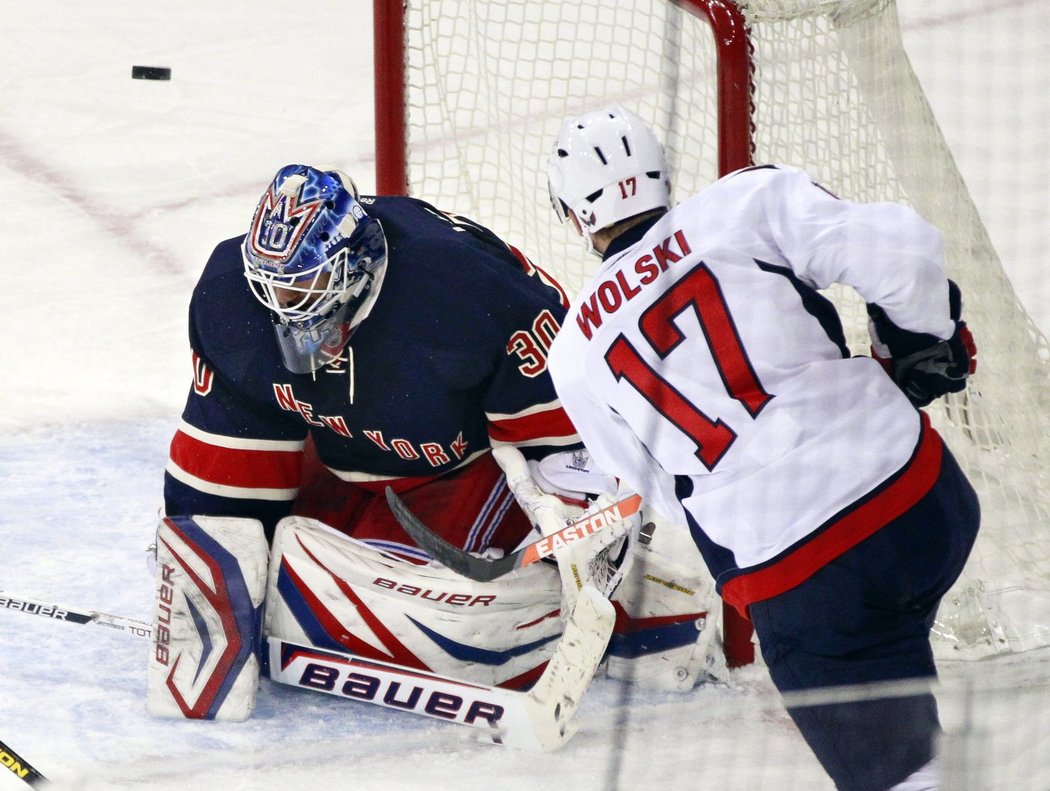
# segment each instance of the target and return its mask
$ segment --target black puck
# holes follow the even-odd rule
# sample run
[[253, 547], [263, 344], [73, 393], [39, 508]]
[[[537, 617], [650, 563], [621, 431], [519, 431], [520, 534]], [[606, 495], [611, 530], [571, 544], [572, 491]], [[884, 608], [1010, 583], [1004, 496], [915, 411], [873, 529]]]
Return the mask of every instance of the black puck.
[[159, 80], [171, 80], [171, 68], [166, 67], [144, 66], [132, 66], [132, 79]]

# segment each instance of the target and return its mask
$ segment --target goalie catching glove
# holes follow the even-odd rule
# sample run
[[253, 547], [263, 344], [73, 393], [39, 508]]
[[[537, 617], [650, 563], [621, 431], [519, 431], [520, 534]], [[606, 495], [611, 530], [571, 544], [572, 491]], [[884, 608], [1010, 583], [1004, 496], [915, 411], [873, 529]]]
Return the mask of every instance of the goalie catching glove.
[[912, 332], [896, 326], [878, 305], [867, 305], [873, 355], [883, 366], [915, 407], [924, 407], [940, 396], [965, 390], [967, 378], [976, 371], [976, 346], [971, 333], [965, 322], [961, 320], [961, 292], [957, 285], [949, 280], [949, 296], [950, 316], [955, 322], [955, 332], [947, 341], [929, 334]]
[[[554, 533], [589, 510], [598, 511], [632, 493], [618, 488], [615, 479], [591, 467], [588, 454], [584, 451], [557, 453], [539, 462], [527, 462], [517, 447], [504, 446], [493, 449], [493, 456], [505, 473], [508, 485], [518, 503], [544, 537]], [[554, 550], [563, 588], [563, 614], [569, 613], [584, 585], [590, 583], [607, 598], [611, 596], [629, 569], [642, 522], [638, 512], [580, 540], [574, 541]], [[598, 496], [591, 504], [587, 495]]]

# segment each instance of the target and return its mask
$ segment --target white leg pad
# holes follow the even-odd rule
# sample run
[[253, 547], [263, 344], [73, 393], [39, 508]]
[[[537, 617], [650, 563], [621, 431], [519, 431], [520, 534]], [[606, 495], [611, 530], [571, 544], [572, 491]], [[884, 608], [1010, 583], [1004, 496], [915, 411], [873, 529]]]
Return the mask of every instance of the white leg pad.
[[626, 633], [618, 623], [605, 668], [609, 677], [627, 680], [636, 685], [663, 691], [687, 691], [703, 681], [725, 681], [728, 677], [721, 639], [721, 601], [714, 590], [714, 583], [686, 528], [672, 523], [643, 506], [642, 520], [655, 523], [652, 542], [636, 547], [633, 564], [612, 599], [629, 621]]
[[275, 533], [266, 607], [266, 636], [431, 672], [465, 681], [518, 688], [535, 680], [555, 651], [562, 628], [558, 613], [560, 594], [557, 570], [537, 562], [491, 582], [474, 582], [436, 564], [417, 565], [388, 554], [311, 519], [295, 516], [282, 519]]
[[260, 674], [262, 604], [264, 600], [269, 551], [261, 523], [248, 519], [198, 516], [163, 518], [157, 530], [156, 609], [148, 668], [147, 707], [152, 716], [239, 721], [247, 719], [254, 709]]

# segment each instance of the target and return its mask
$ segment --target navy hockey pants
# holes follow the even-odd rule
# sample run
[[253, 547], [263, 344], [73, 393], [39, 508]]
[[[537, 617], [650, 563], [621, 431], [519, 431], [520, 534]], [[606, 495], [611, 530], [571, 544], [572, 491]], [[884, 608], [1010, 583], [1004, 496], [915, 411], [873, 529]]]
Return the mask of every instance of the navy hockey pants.
[[[824, 687], [934, 677], [936, 673], [929, 636], [939, 602], [960, 574], [978, 532], [979, 506], [976, 494], [945, 446], [939, 476], [933, 487], [914, 507], [818, 571], [801, 585], [773, 598], [752, 604], [749, 610], [772, 681], [782, 693]], [[805, 739], [839, 789], [850, 791], [885, 791], [931, 760], [939, 724], [935, 699], [928, 693], [905, 697], [817, 706], [789, 706], [789, 711]]]

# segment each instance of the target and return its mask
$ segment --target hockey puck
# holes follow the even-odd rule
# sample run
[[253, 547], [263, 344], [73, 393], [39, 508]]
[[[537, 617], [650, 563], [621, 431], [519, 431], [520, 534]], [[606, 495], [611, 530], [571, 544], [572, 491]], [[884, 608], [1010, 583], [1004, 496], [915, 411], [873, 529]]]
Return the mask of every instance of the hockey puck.
[[144, 66], [132, 66], [132, 79], [157, 80], [171, 80], [171, 68], [166, 67]]

